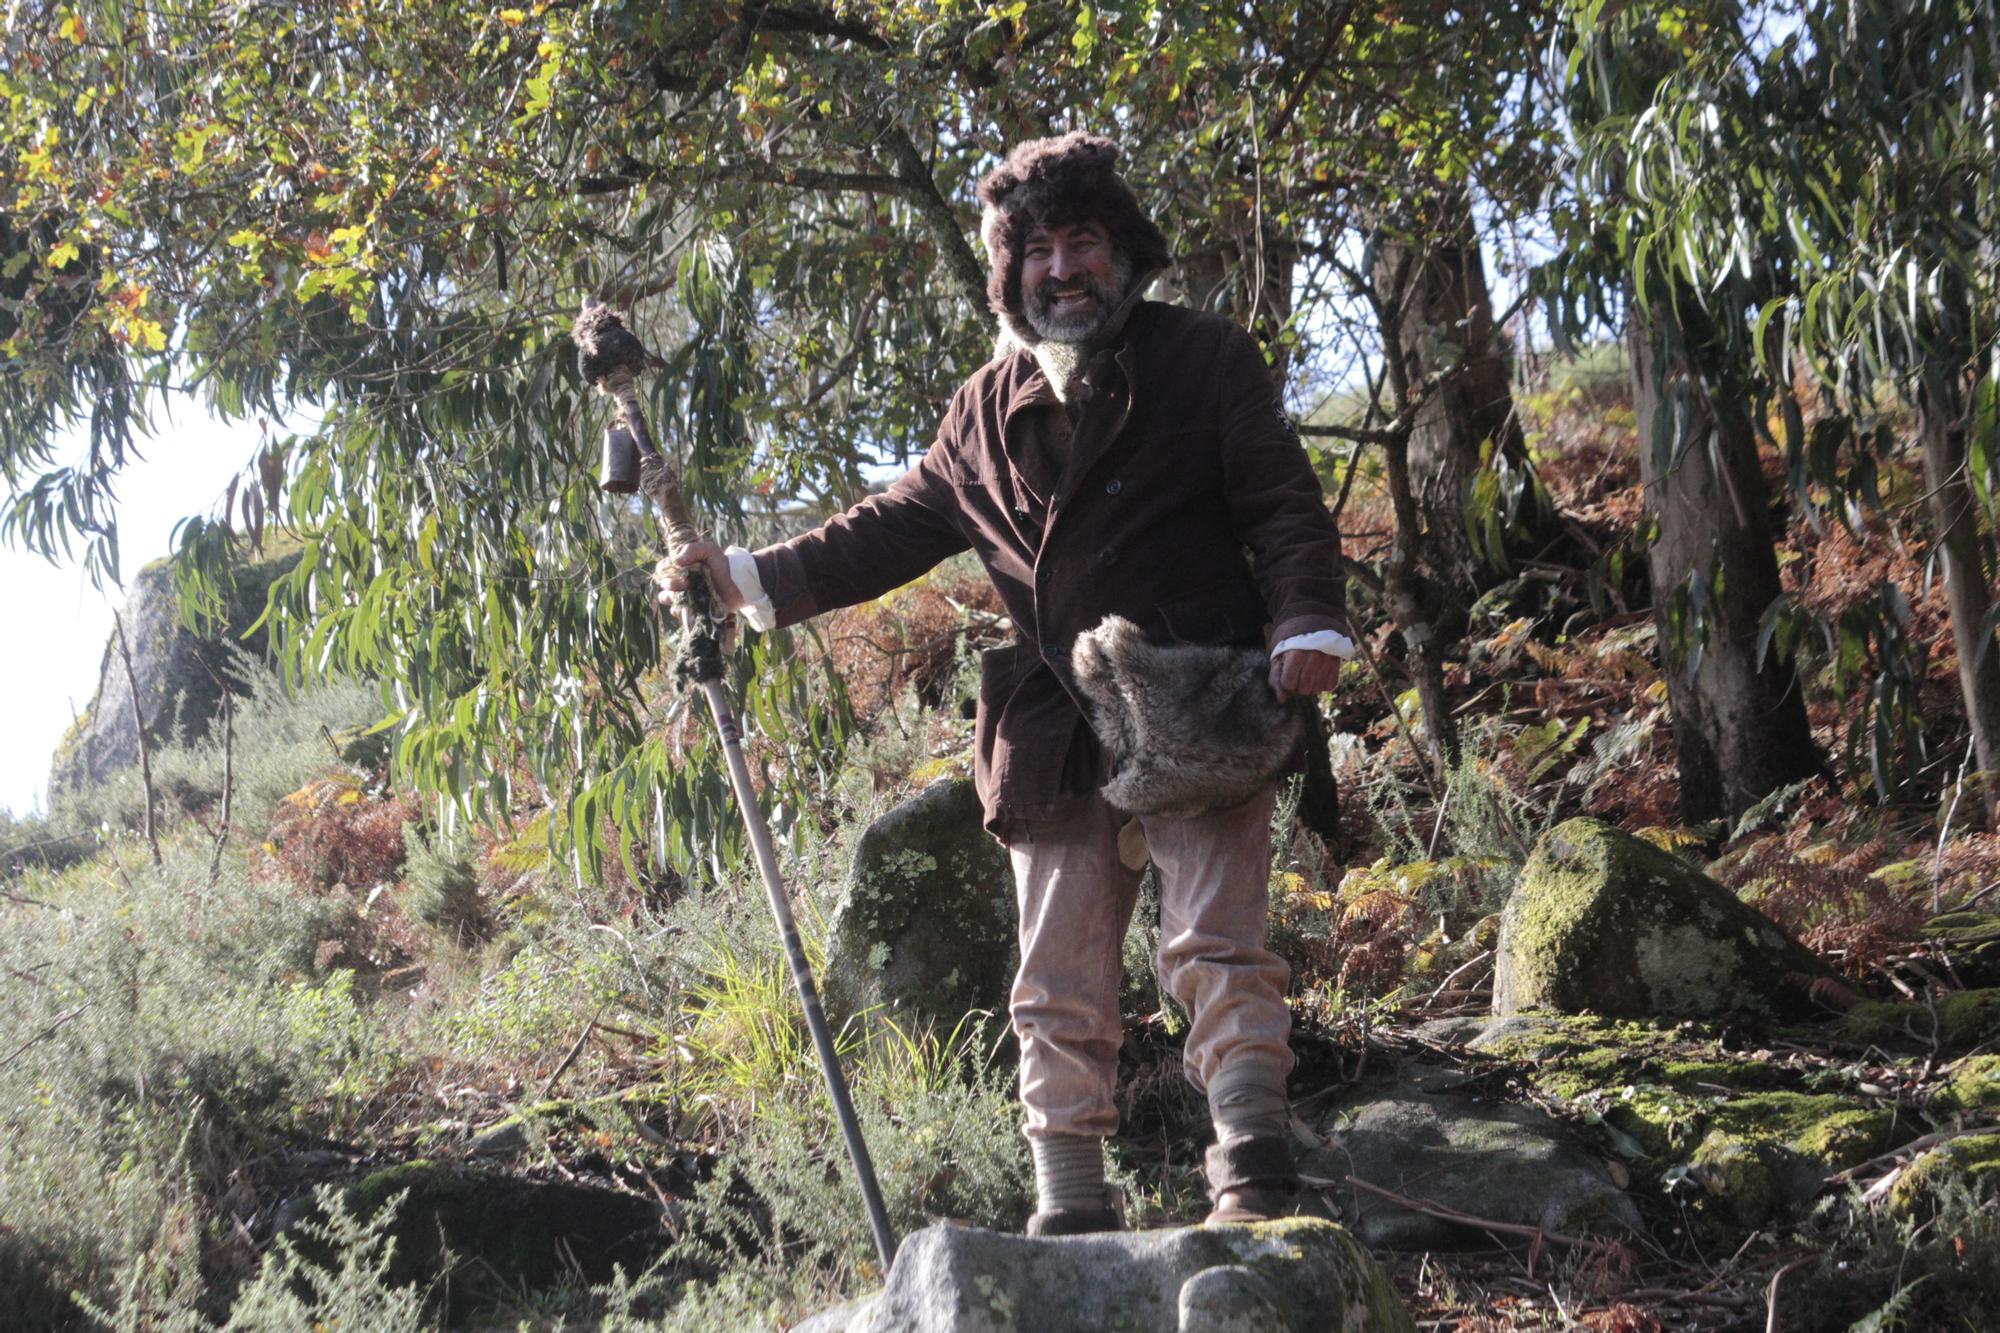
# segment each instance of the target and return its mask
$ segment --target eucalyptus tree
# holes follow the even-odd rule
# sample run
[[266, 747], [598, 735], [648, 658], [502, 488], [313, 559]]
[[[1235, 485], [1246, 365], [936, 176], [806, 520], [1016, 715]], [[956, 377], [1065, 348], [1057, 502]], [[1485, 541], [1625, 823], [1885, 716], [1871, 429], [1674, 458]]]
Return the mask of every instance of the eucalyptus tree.
[[[1946, 591], [1961, 691], [1990, 826], [2000, 817], [2000, 652], [1995, 643], [1994, 488], [2000, 477], [2000, 213], [2000, 14], [1986, 0], [1938, 0], [1914, 5], [1870, 0], [1809, 4], [1799, 35], [1781, 51], [1796, 149], [1779, 181], [1795, 262], [1794, 289], [1766, 305], [1771, 333], [1761, 348], [1777, 366], [1801, 355], [1838, 410], [1865, 420], [1884, 390], [1915, 408], [1933, 556]], [[1849, 466], [1873, 461], [1848, 453]]]
[[[1619, 232], [1630, 254], [1668, 272], [1666, 281], [1703, 320], [1725, 327], [1732, 374], [1756, 385], [1757, 411], [1783, 420], [1794, 501], [1838, 522], [1853, 522], [1882, 505], [1880, 475], [1898, 449], [1884, 411], [1896, 399], [1915, 409], [1934, 559], [1946, 586], [1962, 696], [1990, 813], [2000, 782], [2000, 653], [1994, 652], [1991, 550], [1996, 328], [2000, 328], [2000, 286], [1995, 283], [1996, 171], [2000, 171], [2000, 31], [1991, 5], [1969, 0], [1914, 5], [1841, 1], [1759, 11], [1769, 29], [1745, 32], [1735, 24], [1680, 29], [1679, 55], [1630, 121], [1611, 125], [1625, 199]], [[1850, 721], [1849, 752], [1881, 797], [1920, 759], [1924, 646], [1911, 641], [1902, 593], [1889, 581], [1824, 631], [1837, 686], [1855, 687], [1865, 658], [1874, 675]], [[1760, 643], [1810, 643], [1808, 617], [1782, 600], [1767, 610]], [[1810, 430], [1791, 389], [1797, 372], [1818, 385], [1826, 409]]]
[[[1333, 246], [1361, 186], [1402, 175], [1380, 123], [1425, 50], [1409, 33], [1445, 10], [1415, 10], [1394, 41], [1372, 39], [1379, 15], [1330, 0], [1268, 0], [1228, 9], [1182, 0], [1109, 11], [1047, 3], [543, 3], [486, 9], [434, 0], [291, 3], [31, 1], [14, 7], [0, 50], [0, 166], [13, 192], [0, 226], [0, 466], [10, 489], [0, 536], [116, 573], [112, 488], [134, 449], [171, 449], [145, 432], [161, 403], [184, 398], [221, 417], [281, 423], [222, 507], [181, 528], [176, 569], [191, 608], [213, 605], [237, 547], [279, 525], [304, 543], [300, 565], [273, 590], [270, 621], [294, 680], [348, 672], [381, 680], [402, 773], [488, 814], [511, 805], [523, 773], [561, 803], [557, 834], [596, 855], [605, 827], [653, 829], [660, 857], [683, 868], [725, 851], [722, 785], [695, 732], [663, 723], [652, 673], [663, 639], [642, 579], [645, 541], [637, 513], [594, 493], [586, 437], [596, 421], [564, 330], [586, 293], [622, 304], [663, 363], [650, 384], [652, 415], [686, 460], [691, 491], [723, 535], [749, 535], [851, 502], [881, 465], [921, 449], [952, 390], [992, 349], [970, 185], [1013, 139], [1080, 124], [1114, 130], [1128, 146], [1131, 172], [1188, 254], [1178, 285], [1255, 326], [1298, 379], [1323, 375], [1335, 340], [1300, 309], [1355, 289]], [[741, 650], [774, 796], [796, 813], [810, 781], [838, 758], [841, 691], [777, 639]], [[1439, 112], [1439, 124], [1487, 133], [1488, 121]], [[88, 435], [81, 457], [63, 454], [71, 429]]]
[[1684, 817], [1692, 823], [1740, 814], [1767, 794], [1821, 770], [1793, 663], [1764, 653], [1761, 631], [1781, 594], [1772, 505], [1757, 453], [1762, 409], [1782, 387], [1759, 375], [1752, 336], [1759, 304], [1786, 281], [1785, 256], [1740, 215], [1729, 225], [1728, 263], [1708, 268], [1683, 240], [1673, 200], [1694, 181], [1722, 193], [1753, 187], [1731, 147], [1769, 130], [1757, 121], [1741, 55], [1751, 44], [1750, 15], [1729, 0], [1661, 7], [1572, 4], [1558, 51], [1578, 151], [1557, 216], [1560, 253], [1541, 272], [1556, 329], [1572, 334], [1624, 321], [1630, 356], [1655, 612], [1667, 673]]

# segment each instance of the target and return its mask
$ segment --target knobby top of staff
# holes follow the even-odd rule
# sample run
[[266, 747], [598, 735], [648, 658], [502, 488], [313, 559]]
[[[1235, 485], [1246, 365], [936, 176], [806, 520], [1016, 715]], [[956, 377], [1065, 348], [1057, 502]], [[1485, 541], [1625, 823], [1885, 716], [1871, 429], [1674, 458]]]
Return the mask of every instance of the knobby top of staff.
[[619, 312], [611, 306], [586, 298], [583, 310], [573, 324], [572, 335], [577, 346], [579, 373], [592, 386], [603, 387], [607, 379], [620, 370], [635, 376], [652, 362], [641, 341], [629, 330]]

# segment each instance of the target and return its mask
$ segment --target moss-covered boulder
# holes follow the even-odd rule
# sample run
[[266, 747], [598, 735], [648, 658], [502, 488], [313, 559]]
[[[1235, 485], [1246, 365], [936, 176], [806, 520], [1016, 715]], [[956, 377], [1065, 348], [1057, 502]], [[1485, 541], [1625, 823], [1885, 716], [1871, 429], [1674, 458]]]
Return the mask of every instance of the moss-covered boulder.
[[1926, 1217], [1934, 1213], [1945, 1196], [1954, 1189], [1964, 1191], [1971, 1200], [1982, 1202], [2000, 1197], [2000, 1131], [1983, 1134], [1972, 1134], [1946, 1142], [1916, 1158], [1890, 1190], [1890, 1208], [1902, 1216]]
[[1959, 1054], [2000, 1038], [2000, 987], [1937, 993], [1926, 1005], [1894, 1001], [1869, 1001], [1854, 1006], [1842, 1016], [1840, 1028], [1848, 1040], [1936, 1049], [1946, 1054]]
[[1494, 985], [1494, 1013], [1505, 1015], [1528, 1010], [1599, 1014], [1612, 1017], [1680, 1019], [1740, 1015], [1780, 1019], [1807, 1011], [1807, 985], [1826, 969], [1774, 923], [1740, 901], [1727, 889], [1661, 848], [1600, 821], [1579, 818], [1562, 823], [1539, 840], [1502, 915]]
[[402, 1195], [391, 1230], [395, 1244], [388, 1277], [393, 1284], [414, 1284], [439, 1294], [445, 1319], [456, 1322], [527, 1290], [610, 1280], [616, 1266], [637, 1273], [658, 1256], [669, 1240], [660, 1204], [637, 1196], [561, 1182], [541, 1181], [446, 1162], [414, 1161], [375, 1172], [350, 1185], [344, 1194], [358, 1217], [371, 1217]]
[[1932, 1104], [1934, 1111], [1973, 1113], [2000, 1110], [2000, 1054], [1985, 1054], [1965, 1059], [1945, 1071], [1945, 1083], [1935, 1094]]
[[796, 1326], [795, 1333], [999, 1333], [1008, 1329], [1044, 1333], [1403, 1333], [1414, 1326], [1380, 1267], [1344, 1229], [1328, 1221], [1302, 1218], [1269, 1223], [1035, 1239], [967, 1227], [933, 1226], [904, 1238], [882, 1292], [813, 1317]]
[[1888, 1109], [1868, 1107], [1846, 1097], [1795, 1092], [1762, 1092], [1719, 1098], [1708, 1115], [1708, 1130], [1687, 1161], [1692, 1176], [1738, 1226], [1755, 1227], [1799, 1209], [1818, 1194], [1830, 1173], [1864, 1162], [1915, 1136], [1917, 1126]]
[[980, 804], [969, 779], [938, 782], [876, 820], [860, 837], [847, 886], [834, 911], [828, 934], [825, 985], [829, 1007], [840, 1017], [876, 1008], [902, 1025], [933, 1020], [948, 1029], [974, 1009], [1004, 1016], [1017, 954], [1012, 876], [1006, 852], [983, 828]]

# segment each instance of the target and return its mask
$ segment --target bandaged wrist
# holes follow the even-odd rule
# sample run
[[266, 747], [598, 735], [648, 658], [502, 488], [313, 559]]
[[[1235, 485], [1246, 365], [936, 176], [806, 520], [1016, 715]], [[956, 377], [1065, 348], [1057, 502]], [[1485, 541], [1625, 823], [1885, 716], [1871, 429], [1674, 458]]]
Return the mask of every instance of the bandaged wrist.
[[1336, 630], [1327, 629], [1289, 637], [1274, 645], [1271, 651], [1272, 658], [1287, 651], [1318, 651], [1340, 658], [1352, 657], [1356, 651], [1353, 641], [1346, 635]]
[[763, 588], [753, 553], [741, 546], [731, 545], [725, 551], [732, 581], [742, 598], [739, 613], [750, 627], [761, 632], [777, 628], [777, 617], [771, 601]]

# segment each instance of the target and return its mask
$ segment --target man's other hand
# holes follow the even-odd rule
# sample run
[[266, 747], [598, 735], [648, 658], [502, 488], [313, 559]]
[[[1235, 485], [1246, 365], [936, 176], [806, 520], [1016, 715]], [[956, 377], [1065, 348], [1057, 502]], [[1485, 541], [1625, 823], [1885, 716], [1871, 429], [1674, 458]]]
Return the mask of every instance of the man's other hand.
[[709, 586], [724, 611], [735, 612], [744, 605], [744, 598], [730, 571], [728, 558], [723, 548], [707, 541], [696, 541], [684, 548], [677, 557], [666, 557], [657, 562], [652, 579], [660, 589], [656, 600], [665, 605], [690, 585], [689, 570], [699, 567], [706, 576]]
[[1313, 649], [1285, 651], [1272, 660], [1268, 682], [1281, 703], [1297, 696], [1312, 697], [1332, 690], [1338, 682], [1342, 660], [1330, 654]]

